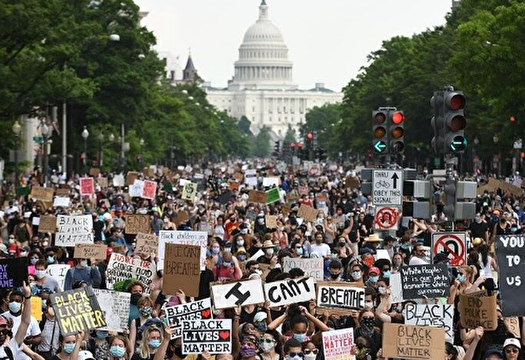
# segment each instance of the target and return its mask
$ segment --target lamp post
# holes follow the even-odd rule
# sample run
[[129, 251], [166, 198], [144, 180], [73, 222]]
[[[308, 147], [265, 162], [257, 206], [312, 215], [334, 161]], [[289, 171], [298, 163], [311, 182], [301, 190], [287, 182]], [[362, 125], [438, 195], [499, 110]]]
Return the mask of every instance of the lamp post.
[[[498, 150], [497, 161], [497, 174], [499, 178], [501, 171], [501, 163], [500, 154]], [[497, 145], [499, 141], [499, 137], [496, 135], [494, 135], [493, 138], [493, 143]]]
[[47, 124], [43, 121], [41, 128], [41, 132], [43, 139], [43, 182], [44, 186], [47, 186], [48, 166], [49, 161], [48, 160], [49, 155], [48, 152], [48, 142], [51, 131]]
[[84, 128], [81, 134], [81, 135], [84, 140], [84, 156], [83, 161], [84, 171], [86, 174], [87, 170], [87, 140], [89, 136], [89, 131], [88, 131], [86, 126], [84, 126]]
[[139, 159], [140, 159], [139, 163], [142, 163], [143, 161], [143, 156], [142, 154], [143, 148], [145, 141], [143, 138], [140, 138], [139, 142], [140, 148], [140, 152], [139, 157], [140, 155]]
[[102, 143], [104, 139], [104, 136], [102, 132], [98, 135], [99, 145], [99, 157], [98, 155], [99, 168], [102, 168], [103, 164], [103, 160]]
[[15, 188], [15, 192], [16, 194], [16, 189], [19, 183], [18, 178], [18, 156], [19, 138], [21, 130], [21, 125], [16, 120], [12, 127], [12, 130], [15, 136], [15, 150], [14, 154], [15, 166], [15, 177], [14, 182]]

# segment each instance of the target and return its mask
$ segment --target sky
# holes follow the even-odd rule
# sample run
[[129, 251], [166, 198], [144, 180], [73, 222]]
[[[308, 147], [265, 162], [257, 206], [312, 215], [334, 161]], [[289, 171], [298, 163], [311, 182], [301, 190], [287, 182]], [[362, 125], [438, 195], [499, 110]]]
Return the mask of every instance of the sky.
[[[383, 41], [395, 36], [409, 36], [445, 24], [445, 17], [451, 8], [452, 0], [267, 0], [270, 19], [282, 32], [289, 51], [289, 58], [294, 64], [293, 73], [294, 81], [303, 89], [311, 88], [319, 82], [334, 90], [339, 90], [358, 74], [360, 68], [367, 65], [367, 55], [379, 49]], [[156, 50], [170, 52], [180, 57], [181, 66], [185, 65], [190, 47], [193, 60], [201, 78], [211, 82], [213, 86], [224, 87], [233, 74], [233, 63], [238, 59], [238, 49], [242, 42], [245, 32], [258, 18], [260, 0], [134, 0], [141, 9], [150, 12], [142, 22], [157, 38]]]

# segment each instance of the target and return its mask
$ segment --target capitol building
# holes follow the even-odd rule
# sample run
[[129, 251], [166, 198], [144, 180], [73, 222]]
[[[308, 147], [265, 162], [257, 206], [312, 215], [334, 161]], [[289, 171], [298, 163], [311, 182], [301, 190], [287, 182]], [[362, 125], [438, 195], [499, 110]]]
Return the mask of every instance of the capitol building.
[[297, 85], [293, 83], [293, 64], [288, 58], [288, 48], [285, 43], [281, 31], [269, 20], [267, 0], [262, 0], [259, 9], [259, 18], [245, 33], [243, 42], [239, 49], [239, 58], [234, 65], [234, 76], [228, 83], [227, 88], [213, 88], [209, 82], [203, 84], [209, 102], [219, 109], [225, 111], [231, 116], [239, 119], [245, 115], [251, 122], [251, 130], [256, 135], [263, 126], [269, 127], [277, 138], [283, 138], [289, 126], [297, 130], [300, 124], [305, 122], [305, 114], [314, 107], [342, 101], [343, 94], [325, 88], [323, 83], [317, 83], [314, 88], [307, 90], [298, 89]]

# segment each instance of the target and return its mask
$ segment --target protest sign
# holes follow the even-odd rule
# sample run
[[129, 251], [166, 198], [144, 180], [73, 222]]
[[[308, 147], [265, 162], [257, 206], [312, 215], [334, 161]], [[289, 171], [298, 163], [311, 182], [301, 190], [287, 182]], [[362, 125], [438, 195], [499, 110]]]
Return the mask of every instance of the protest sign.
[[47, 266], [47, 275], [51, 277], [57, 281], [61, 290], [65, 289], [64, 288], [64, 285], [66, 274], [70, 267], [70, 265], [66, 264], [52, 264]]
[[144, 186], [144, 181], [137, 179], [136, 178], [131, 186], [129, 186], [129, 193], [130, 197], [142, 197]]
[[[134, 184], [135, 180], [139, 178], [139, 174], [138, 172], [130, 171], [126, 174], [125, 179], [125, 186], [130, 186]], [[124, 182], [123, 185], [121, 186], [124, 186]]]
[[322, 281], [324, 278], [324, 262], [323, 258], [295, 258], [285, 257], [283, 260], [283, 272], [288, 273], [291, 269], [295, 268], [299, 268], [304, 271], [305, 275], [310, 277], [317, 281]]
[[42, 298], [38, 296], [32, 296], [30, 300], [31, 304], [31, 316], [35, 318], [35, 320], [40, 321], [42, 320], [43, 313], [42, 308]]
[[12, 258], [8, 259], [0, 259], [0, 289], [9, 289], [23, 286], [23, 281], [27, 281], [28, 272], [27, 265], [28, 267], [27, 258]]
[[517, 338], [521, 338], [521, 334], [519, 321], [518, 317], [507, 317], [503, 319], [505, 325], [507, 329], [513, 336]]
[[182, 320], [192, 321], [212, 319], [212, 313], [210, 297], [202, 300], [187, 303], [165, 308], [166, 317], [168, 324], [174, 331], [171, 337], [173, 340], [182, 336]]
[[349, 283], [339, 282], [330, 282], [317, 282], [317, 307], [331, 309], [331, 311], [336, 310], [341, 310], [345, 311], [350, 310], [358, 311], [364, 308], [365, 296], [365, 289]]
[[110, 290], [96, 289], [92, 289], [96, 297], [107, 325], [98, 329], [102, 331], [108, 331], [123, 332], [128, 326], [128, 319], [129, 317], [131, 293], [119, 292]]
[[496, 300], [496, 295], [489, 296], [481, 296], [460, 294], [459, 310], [461, 323], [462, 326], [467, 329], [474, 329], [479, 326], [481, 326], [486, 330], [496, 330], [498, 323]]
[[453, 342], [454, 334], [453, 328], [454, 306], [453, 304], [418, 304], [408, 303], [404, 305], [403, 313], [406, 325], [411, 325], [440, 327], [444, 328], [447, 341]]
[[267, 199], [267, 193], [259, 191], [254, 190], [250, 190], [249, 193], [249, 195], [248, 202], [252, 202], [265, 204]]
[[447, 269], [445, 264], [438, 264], [434, 265], [418, 265], [403, 267], [400, 270], [403, 290], [403, 298], [406, 300], [410, 300], [424, 298], [448, 297], [450, 290], [450, 283]]
[[155, 177], [155, 171], [156, 171], [155, 167], [144, 167], [142, 173], [143, 171], [144, 176], [150, 178]]
[[76, 334], [80, 331], [87, 331], [107, 326], [101, 309], [91, 286], [89, 286], [50, 295], [50, 299], [59, 324], [60, 331], [63, 336], [67, 336], [72, 334]]
[[158, 246], [158, 240], [156, 235], [142, 233], [138, 233], [136, 237], [136, 249], [137, 253], [142, 254], [156, 254]]
[[383, 323], [383, 339], [382, 356], [390, 358], [415, 359], [437, 359], [442, 358], [445, 353], [445, 334], [444, 329], [440, 328], [418, 326], [399, 324]]
[[189, 354], [201, 354], [206, 350], [210, 355], [217, 354], [232, 354], [232, 323], [231, 319], [223, 319], [221, 320], [216, 320], [182, 321], [182, 353], [186, 355]]
[[352, 346], [354, 345], [354, 334], [352, 328], [347, 328], [338, 330], [326, 331], [322, 333], [322, 341], [324, 352], [324, 360], [350, 360], [354, 358], [350, 355]]
[[38, 231], [44, 233], [55, 233], [56, 231], [56, 223], [57, 219], [56, 216], [50, 215], [40, 216], [40, 221], [38, 227]]
[[143, 283], [146, 287], [145, 292], [149, 294], [149, 287], [152, 282], [153, 276], [156, 271], [154, 263], [138, 258], [134, 258], [126, 256], [114, 252], [111, 254], [106, 273], [106, 281], [108, 289], [112, 290], [114, 284], [124, 280], [135, 279]]
[[280, 200], [280, 196], [279, 189], [277, 188], [273, 188], [266, 193], [267, 195], [266, 204], [271, 204]]
[[96, 168], [90, 168], [89, 173], [90, 176], [97, 177], [100, 173], [100, 169]]
[[310, 206], [303, 204], [302, 203], [299, 209], [297, 217], [302, 218], [306, 221], [310, 222], [314, 222], [316, 221], [319, 210], [316, 209]]
[[157, 267], [160, 271], [164, 266], [164, 255], [166, 242], [167, 243], [190, 245], [196, 245], [201, 247], [200, 260], [201, 262], [200, 269], [202, 272], [205, 268], [206, 255], [208, 240], [208, 236], [207, 232], [197, 231], [159, 231], [158, 261]]
[[504, 235], [496, 237], [496, 253], [499, 272], [499, 286], [501, 297], [502, 314], [505, 316], [525, 316], [525, 302], [515, 301], [522, 296], [525, 285], [522, 278], [525, 274], [523, 270], [525, 267], [525, 235], [521, 234], [517, 235]]
[[189, 220], [189, 216], [187, 212], [182, 210], [179, 210], [171, 219], [172, 222], [174, 223], [178, 226], [182, 223], [184, 223], [188, 221]]
[[133, 234], [144, 233], [148, 234], [152, 232], [151, 231], [150, 219], [148, 215], [135, 215], [129, 214], [125, 216], [126, 225], [125, 223], [125, 234]]
[[155, 198], [156, 194], [157, 183], [153, 181], [145, 180], [144, 183], [143, 191], [142, 196], [143, 198], [152, 200]]
[[278, 177], [264, 177], [263, 180], [263, 187], [266, 187], [279, 186], [280, 180], [280, 178]]
[[232, 308], [241, 305], [248, 305], [264, 303], [265, 301], [262, 283], [261, 279], [255, 279], [253, 280], [246, 280], [233, 282], [222, 284], [213, 284], [211, 287], [211, 293], [215, 309], [221, 309]]
[[92, 215], [70, 216], [58, 215], [57, 220], [57, 225], [58, 231], [55, 240], [55, 245], [69, 247], [73, 247], [77, 244], [84, 243], [93, 243], [93, 219]]
[[54, 189], [52, 188], [46, 188], [37, 186], [33, 186], [31, 189], [30, 197], [34, 200], [39, 200], [47, 202], [49, 202], [53, 201]]
[[[113, 176], [113, 186], [116, 187], [124, 187], [125, 185], [124, 175], [120, 174]], [[130, 184], [126, 184], [126, 185], [130, 185], [133, 184], [133, 180]]]
[[107, 189], [108, 187], [108, 179], [105, 177], [101, 177], [103, 178], [98, 178], [97, 181], [98, 185], [103, 189]]
[[57, 188], [55, 191], [56, 196], [66, 197], [70, 195], [70, 189], [68, 188]]
[[80, 259], [103, 260], [106, 259], [107, 253], [107, 245], [101, 244], [76, 244], [75, 246], [74, 255], [75, 258]]
[[191, 183], [192, 182], [185, 184], [185, 186], [183, 188], [182, 199], [185, 200], [190, 201], [194, 201], [196, 193], [197, 193], [197, 184], [195, 183]]
[[276, 229], [277, 227], [277, 216], [275, 215], [266, 215], [265, 218], [265, 224], [267, 228], [272, 229]]
[[66, 208], [70, 206], [70, 198], [68, 197], [62, 197], [56, 196], [53, 202], [53, 207], [64, 207]]
[[281, 281], [277, 281], [264, 284], [265, 297], [270, 303], [270, 307], [275, 307], [282, 306], [294, 303], [306, 302], [316, 298], [314, 278], [303, 277], [305, 278], [293, 279], [289, 279]]
[[200, 258], [201, 246], [166, 243], [165, 251], [164, 263], [163, 286], [163, 293], [173, 295], [181, 288], [188, 297], [199, 297], [200, 273]]
[[401, 274], [399, 273], [393, 273], [395, 274], [391, 274], [390, 281], [391, 292], [390, 297], [390, 302], [393, 304], [401, 302], [404, 302], [403, 295], [403, 293], [401, 281]]
[[80, 189], [79, 191], [81, 196], [88, 196], [94, 194], [94, 179], [90, 177], [86, 177], [84, 178], [80, 178], [79, 181]]
[[345, 180], [345, 184], [346, 188], [355, 189], [359, 189], [360, 185], [360, 182], [358, 178], [356, 177], [351, 176], [347, 176]]

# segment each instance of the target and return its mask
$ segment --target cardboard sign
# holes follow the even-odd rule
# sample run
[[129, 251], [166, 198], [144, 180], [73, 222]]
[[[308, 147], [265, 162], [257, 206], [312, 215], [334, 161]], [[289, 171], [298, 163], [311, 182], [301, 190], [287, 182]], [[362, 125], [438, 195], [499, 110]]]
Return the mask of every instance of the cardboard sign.
[[70, 216], [58, 215], [56, 224], [58, 229], [55, 240], [55, 245], [58, 246], [73, 247], [77, 244], [85, 243], [90, 244], [94, 242], [93, 227], [93, 219], [92, 215]]
[[119, 292], [110, 290], [94, 289], [93, 290], [103, 314], [103, 316], [106, 321], [106, 326], [99, 328], [99, 330], [108, 331], [123, 332], [128, 326], [128, 322], [130, 306], [131, 293]]
[[299, 268], [304, 271], [305, 275], [310, 277], [317, 281], [323, 281], [324, 277], [324, 260], [321, 258], [295, 258], [285, 257], [283, 260], [283, 271], [288, 273], [291, 269], [295, 268]]
[[173, 218], [172, 216], [171, 221], [175, 223], [178, 226], [182, 223], [189, 221], [189, 216], [187, 212], [181, 210], [177, 212], [177, 213]]
[[345, 328], [345, 329], [326, 331], [322, 333], [322, 341], [324, 352], [323, 351], [325, 360], [350, 360], [354, 358], [350, 355], [352, 346], [354, 345], [354, 337], [353, 328]]
[[114, 284], [124, 280], [135, 279], [143, 283], [146, 287], [145, 292], [149, 294], [149, 287], [152, 282], [153, 277], [156, 271], [154, 264], [148, 261], [143, 260], [139, 258], [133, 258], [113, 252], [111, 255], [106, 272], [106, 281], [108, 289], [112, 290]]
[[399, 324], [383, 323], [383, 339], [382, 356], [390, 358], [414, 359], [418, 360], [423, 359], [437, 359], [442, 358], [445, 351], [445, 334], [442, 328], [427, 327]]
[[254, 190], [250, 190], [249, 193], [249, 195], [248, 202], [252, 202], [265, 204], [267, 200], [267, 193], [259, 191]]
[[106, 259], [107, 253], [107, 245], [101, 244], [76, 244], [74, 252], [74, 258], [81, 259], [103, 260]]
[[201, 246], [174, 244], [167, 243], [165, 249], [163, 283], [163, 294], [174, 295], [180, 288], [184, 291], [187, 297], [199, 297], [200, 273], [200, 258]]
[[454, 310], [454, 304], [418, 304], [408, 303], [404, 305], [403, 313], [406, 325], [412, 325], [439, 327], [444, 328], [447, 341], [453, 342], [454, 336], [453, 324]]
[[57, 188], [55, 192], [56, 196], [62, 196], [68, 197], [70, 194], [70, 189], [68, 188]]
[[35, 318], [38, 322], [42, 320], [43, 313], [42, 308], [42, 298], [38, 296], [32, 296], [30, 300], [31, 304], [31, 316]]
[[273, 188], [266, 193], [267, 195], [266, 204], [271, 204], [279, 201], [280, 200], [280, 196], [279, 189], [277, 188]]
[[148, 177], [149, 178], [155, 177], [155, 168], [148, 167], [144, 167], [142, 173], [143, 171], [144, 176]]
[[201, 300], [165, 308], [166, 317], [168, 324], [174, 331], [171, 337], [173, 340], [182, 336], [182, 321], [186, 320], [191, 321], [205, 320], [212, 319], [213, 312], [212, 311], [210, 297], [205, 299]]
[[267, 228], [272, 229], [276, 229], [277, 227], [277, 216], [275, 215], [266, 215], [265, 218], [265, 224]]
[[294, 303], [306, 302], [316, 298], [314, 278], [305, 277], [298, 279], [289, 279], [281, 281], [272, 282], [264, 284], [265, 297], [270, 303], [270, 307], [275, 307], [282, 306]]
[[165, 247], [167, 243], [200, 246], [201, 248], [200, 258], [201, 262], [200, 269], [201, 271], [205, 270], [206, 255], [208, 242], [208, 233], [200, 231], [161, 231], [159, 233], [158, 260], [157, 268], [160, 270], [164, 268], [164, 259]]
[[503, 319], [507, 329], [514, 337], [519, 338], [521, 337], [521, 334], [518, 317], [508, 317]]
[[223, 319], [221, 320], [216, 320], [182, 321], [183, 328], [182, 335], [182, 353], [186, 355], [189, 354], [201, 354], [205, 351], [212, 355], [215, 354], [232, 354], [232, 323], [231, 319]]
[[319, 210], [316, 209], [310, 206], [303, 204], [302, 203], [299, 209], [297, 217], [302, 218], [306, 221], [310, 222], [314, 222], [316, 221]]
[[100, 169], [96, 168], [90, 168], [89, 175], [95, 177], [97, 177], [100, 173]]
[[81, 178], [79, 179], [80, 189], [80, 195], [83, 196], [88, 196], [94, 194], [94, 179], [90, 177], [85, 177], [87, 178]]
[[53, 207], [61, 207], [68, 208], [70, 205], [70, 198], [68, 197], [62, 197], [56, 196], [53, 202]]
[[501, 302], [502, 314], [507, 317], [516, 316], [525, 316], [525, 303], [522, 301], [516, 301], [516, 299], [520, 299], [523, 295], [525, 275], [524, 268], [525, 270], [525, 235], [520, 234], [518, 235], [511, 235], [497, 236], [495, 241], [496, 249], [496, 253], [499, 271], [499, 286], [501, 297]]
[[191, 182], [186, 184], [185, 185], [183, 188], [182, 199], [185, 200], [194, 202], [195, 196], [197, 192], [197, 184]]
[[126, 234], [134, 234], [143, 233], [147, 234], [151, 233], [151, 228], [150, 217], [147, 215], [132, 215], [130, 214], [125, 216], [126, 225], [124, 230]]
[[108, 187], [108, 179], [105, 177], [101, 177], [103, 178], [98, 178], [97, 181], [98, 185], [103, 189], [107, 189]]
[[158, 247], [158, 239], [156, 235], [146, 234], [142, 233], [138, 233], [136, 237], [136, 252], [139, 254], [156, 254]]
[[70, 268], [70, 264], [52, 264], [47, 266], [47, 275], [51, 277], [57, 281], [61, 290], [63, 291], [64, 287], [65, 279], [67, 272]]
[[34, 200], [40, 200], [45, 202], [49, 202], [53, 201], [54, 191], [52, 188], [47, 188], [36, 186], [35, 186], [31, 188], [31, 190], [30, 197]]
[[409, 300], [425, 298], [448, 297], [450, 290], [450, 283], [447, 269], [445, 264], [438, 264], [434, 265], [419, 265], [404, 267], [400, 269], [403, 291], [403, 297], [405, 300]]
[[215, 284], [211, 286], [211, 293], [215, 309], [221, 309], [232, 308], [241, 305], [263, 304], [265, 301], [262, 282], [259, 278], [253, 280], [249, 280], [226, 283], [227, 284]]
[[157, 183], [153, 181], [145, 180], [144, 183], [142, 198], [153, 200], [154, 199], [156, 195]]
[[[134, 184], [135, 180], [139, 178], [139, 173], [137, 172], [131, 172], [131, 171], [126, 174], [125, 183], [126, 186], [130, 186]], [[124, 186], [124, 182], [123, 185], [121, 186]]]
[[358, 178], [357, 177], [349, 176], [347, 178], [346, 176], [345, 184], [346, 188], [348, 188], [352, 190], [361, 188], [360, 187], [360, 182]]
[[28, 267], [27, 258], [18, 258], [16, 259], [13, 258], [9, 259], [0, 259], [0, 289], [10, 289], [23, 286], [23, 281], [27, 281], [28, 271]]
[[488, 297], [481, 297], [474, 295], [466, 295], [460, 294], [459, 310], [461, 323], [462, 326], [467, 329], [473, 329], [481, 325], [486, 330], [496, 330], [498, 323], [496, 304], [496, 295]]
[[40, 217], [40, 221], [38, 227], [38, 231], [44, 233], [55, 233], [56, 231], [56, 224], [57, 220], [56, 216], [48, 215]]
[[60, 331], [63, 336], [76, 334], [80, 331], [88, 331], [107, 326], [101, 309], [91, 286], [89, 286], [50, 295], [50, 299], [59, 324]]
[[317, 282], [318, 289], [317, 292], [317, 306], [320, 308], [325, 308], [335, 310], [342, 310], [346, 311], [351, 310], [358, 311], [364, 308], [365, 296], [365, 289], [349, 283], [341, 282]]

